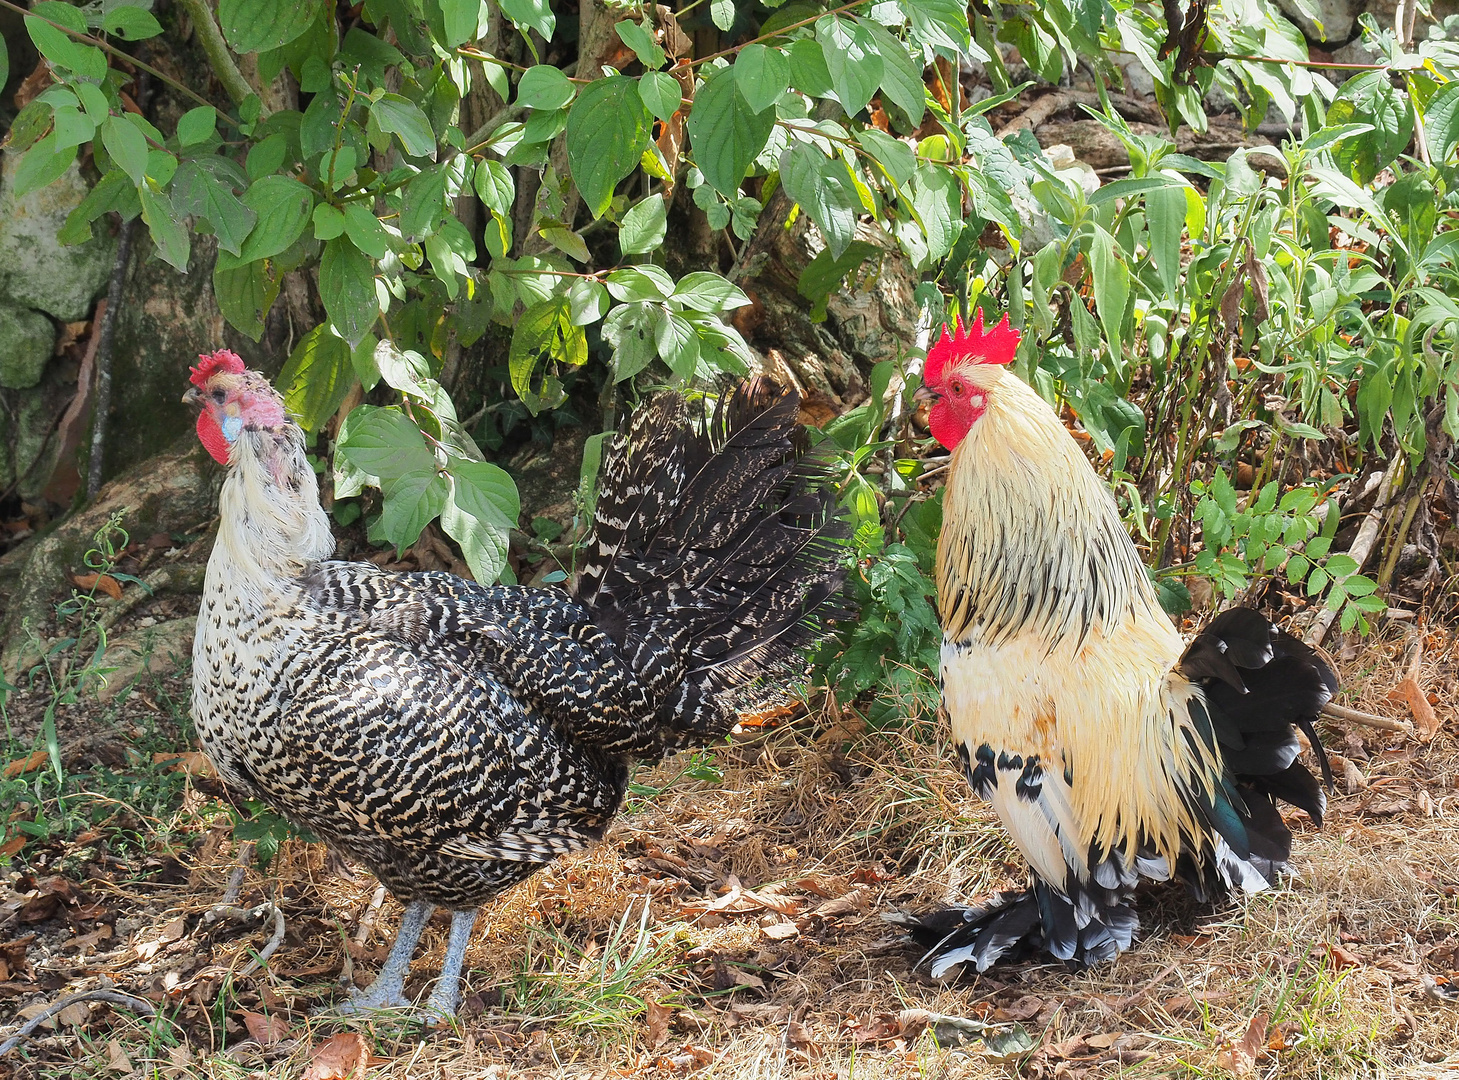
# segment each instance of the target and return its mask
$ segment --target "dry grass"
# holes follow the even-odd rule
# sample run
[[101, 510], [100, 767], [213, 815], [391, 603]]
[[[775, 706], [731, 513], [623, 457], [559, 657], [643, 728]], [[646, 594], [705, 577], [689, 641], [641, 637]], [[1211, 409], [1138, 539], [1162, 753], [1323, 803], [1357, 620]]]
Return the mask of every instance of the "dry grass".
[[[1219, 910], [1197, 907], [1169, 889], [1143, 901], [1144, 940], [1113, 964], [1084, 974], [1038, 964], [947, 985], [925, 978], [881, 911], [974, 896], [1016, 882], [1021, 871], [987, 810], [972, 800], [933, 730], [846, 736], [842, 729], [814, 738], [804, 728], [775, 732], [714, 751], [720, 781], [688, 779], [682, 758], [642, 774], [628, 813], [597, 849], [560, 862], [486, 908], [468, 963], [468, 997], [459, 1026], [422, 1039], [389, 1018], [353, 1022], [309, 1017], [309, 1010], [333, 997], [346, 947], [368, 914], [375, 883], [332, 876], [318, 847], [290, 843], [266, 879], [250, 873], [243, 900], [278, 897], [291, 929], [267, 972], [231, 984], [221, 977], [268, 937], [264, 927], [203, 931], [196, 916], [218, 900], [233, 863], [230, 842], [202, 843], [190, 879], [171, 888], [121, 886], [109, 902], [135, 904], [136, 930], [105, 967], [120, 988], [144, 991], [182, 965], [192, 988], [157, 1026], [105, 1012], [30, 1045], [22, 1074], [125, 1076], [118, 1048], [136, 1076], [299, 1077], [314, 1046], [335, 1031], [361, 1031], [376, 1055], [371, 1078], [696, 1076], [701, 1078], [1078, 1076], [1459, 1077], [1459, 1008], [1426, 997], [1421, 978], [1459, 970], [1459, 742], [1446, 730], [1426, 747], [1402, 736], [1331, 732], [1332, 750], [1353, 761], [1352, 791], [1339, 780], [1325, 829], [1300, 831], [1294, 879], [1281, 889]], [[905, 1009], [1022, 1025], [1033, 1048], [1000, 1061], [979, 1042], [942, 1048], [932, 1031], [906, 1025]], [[1402, 642], [1394, 639], [1339, 661], [1360, 692], [1345, 701], [1392, 713], [1383, 696], [1398, 679]], [[1432, 642], [1420, 679], [1446, 720], [1455, 710], [1455, 656]], [[372, 973], [400, 910], [388, 899], [359, 951], [361, 982]], [[182, 914], [188, 933], [144, 971], [134, 949]], [[264, 1048], [246, 1038], [244, 1012], [279, 1014], [291, 1037]], [[411, 990], [427, 989], [445, 941], [440, 919], [428, 931]], [[1259, 1014], [1269, 1026], [1254, 1065], [1230, 1053]]]

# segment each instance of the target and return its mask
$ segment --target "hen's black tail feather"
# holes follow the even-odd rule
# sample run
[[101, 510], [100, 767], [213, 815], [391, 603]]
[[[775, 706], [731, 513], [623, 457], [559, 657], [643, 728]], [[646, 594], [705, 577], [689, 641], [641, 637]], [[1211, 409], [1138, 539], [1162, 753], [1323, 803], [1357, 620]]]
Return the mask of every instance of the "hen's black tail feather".
[[722, 731], [730, 721], [715, 696], [733, 683], [758, 676], [815, 641], [828, 621], [841, 615], [837, 602], [844, 578], [842, 539], [848, 530], [835, 516], [835, 497], [823, 462], [808, 453], [804, 431], [797, 422], [799, 395], [758, 378], [722, 395], [711, 414], [678, 393], [661, 394], [636, 414], [605, 460], [594, 522], [576, 592], [602, 626], [625, 647], [639, 670], [668, 668], [682, 677], [659, 717], [672, 732], [701, 735]]

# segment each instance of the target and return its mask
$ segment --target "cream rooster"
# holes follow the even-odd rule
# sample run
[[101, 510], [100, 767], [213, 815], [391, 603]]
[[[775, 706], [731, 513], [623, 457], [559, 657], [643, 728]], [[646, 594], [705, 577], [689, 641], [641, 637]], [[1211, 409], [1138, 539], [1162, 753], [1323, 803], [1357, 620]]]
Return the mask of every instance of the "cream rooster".
[[355, 997], [354, 1008], [409, 1007], [404, 981], [423, 930], [437, 905], [452, 912], [446, 955], [426, 1012], [450, 1015], [458, 1005], [461, 968], [479, 905], [550, 861], [598, 840], [622, 803], [633, 763], [682, 745], [705, 745], [724, 735], [735, 721], [725, 694], [772, 670], [818, 636], [824, 619], [833, 614], [843, 574], [833, 493], [796, 424], [797, 397], [766, 382], [747, 383], [724, 395], [709, 417], [678, 394], [662, 394], [640, 410], [605, 460], [595, 522], [574, 596], [560, 590], [485, 585], [441, 573], [389, 574], [370, 564], [328, 561], [335, 546], [299, 428], [268, 381], [225, 350], [201, 357], [185, 399], [199, 407], [198, 434], [211, 455], [228, 467], [194, 646], [193, 714], [201, 741], [223, 780], [365, 863], [406, 907], [395, 944], [371, 988]]
[[944, 332], [928, 356], [919, 398], [930, 401], [930, 432], [952, 453], [937, 560], [937, 589], [944, 635], [940, 672], [943, 701], [958, 754], [972, 789], [991, 802], [1032, 870], [1032, 887], [974, 910], [952, 909], [912, 920], [914, 937], [928, 947], [934, 975], [966, 962], [982, 972], [996, 961], [1040, 948], [1079, 965], [1106, 960], [1130, 946], [1138, 924], [1130, 899], [1139, 880], [1182, 879], [1202, 899], [1223, 888], [1253, 893], [1272, 885], [1289, 858], [1292, 836], [1274, 801], [1292, 802], [1320, 824], [1326, 801], [1316, 779], [1298, 760], [1297, 727], [1307, 734], [1326, 773], [1326, 760], [1311, 722], [1338, 687], [1333, 673], [1314, 652], [1252, 610], [1232, 609], [1218, 616], [1186, 647], [1163, 610], [1110, 492], [1050, 406], [1008, 369], [1020, 339], [1006, 319], [985, 334], [980, 312], [970, 331]]

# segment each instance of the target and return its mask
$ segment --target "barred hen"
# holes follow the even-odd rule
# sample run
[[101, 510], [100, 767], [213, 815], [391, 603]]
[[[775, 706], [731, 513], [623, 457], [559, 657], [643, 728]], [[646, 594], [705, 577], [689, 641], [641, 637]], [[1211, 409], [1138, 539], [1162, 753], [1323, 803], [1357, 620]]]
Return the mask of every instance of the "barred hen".
[[446, 1016], [458, 1005], [460, 969], [479, 905], [559, 856], [598, 840], [623, 801], [633, 761], [720, 738], [734, 723], [726, 692], [775, 668], [817, 637], [836, 605], [843, 574], [833, 493], [796, 424], [798, 397], [763, 380], [740, 385], [707, 416], [679, 394], [662, 394], [638, 412], [605, 460], [593, 531], [574, 597], [561, 590], [482, 585], [444, 573], [387, 573], [368, 563], [329, 561], [335, 546], [299, 428], [265, 378], [227, 350], [201, 357], [185, 400], [198, 406], [200, 441], [228, 469], [194, 645], [193, 711], [200, 739], [223, 780], [364, 863], [407, 906], [395, 944], [373, 986], [353, 998], [354, 1008], [404, 1007], [404, 979], [425, 925], [437, 905], [453, 912], [444, 964], [425, 1009]]
[[909, 920], [937, 975], [962, 963], [983, 971], [998, 960], [1041, 949], [1079, 965], [1107, 960], [1130, 946], [1138, 923], [1130, 901], [1139, 879], [1183, 879], [1200, 899], [1227, 889], [1257, 892], [1273, 884], [1290, 856], [1292, 836], [1275, 803], [1280, 799], [1299, 807], [1320, 825], [1326, 800], [1315, 778], [1298, 759], [1300, 728], [1328, 767], [1312, 721], [1338, 688], [1333, 672], [1313, 651], [1251, 610], [1232, 609], [1216, 617], [1187, 647], [1163, 610], [1110, 492], [1050, 406], [1008, 369], [1020, 337], [1006, 321], [984, 334], [981, 313], [969, 332], [944, 333], [928, 355], [920, 397], [930, 401], [930, 431], [952, 454], [936, 563], [942, 628], [941, 687], [956, 749], [972, 789], [992, 804], [1033, 871], [1031, 887], [972, 910], [952, 909]]

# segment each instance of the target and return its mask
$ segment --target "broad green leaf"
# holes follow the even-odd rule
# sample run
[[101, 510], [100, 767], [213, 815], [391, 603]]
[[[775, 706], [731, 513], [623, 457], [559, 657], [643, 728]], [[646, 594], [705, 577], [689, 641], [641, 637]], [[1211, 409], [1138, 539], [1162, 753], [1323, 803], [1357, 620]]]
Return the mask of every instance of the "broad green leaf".
[[398, 137], [407, 155], [414, 157], [435, 157], [436, 139], [428, 119], [419, 106], [402, 95], [387, 93], [371, 105], [371, 117], [382, 132], [394, 134]]
[[751, 109], [736, 85], [735, 66], [716, 72], [698, 92], [687, 124], [694, 161], [710, 184], [725, 197], [734, 198], [752, 163], [764, 148], [774, 126], [775, 116], [773, 107], [758, 111]]
[[327, 242], [319, 266], [319, 291], [326, 310], [334, 327], [351, 347], [358, 344], [375, 323], [380, 310], [376, 291], [372, 261], [344, 236]]
[[648, 302], [623, 303], [611, 310], [602, 325], [603, 338], [614, 348], [613, 362], [614, 380], [619, 381], [632, 377], [649, 366], [657, 356], [656, 327], [665, 312], [660, 304]]
[[849, 273], [856, 269], [877, 251], [873, 245], [862, 241], [853, 241], [839, 258], [833, 257], [829, 249], [823, 249], [807, 264], [798, 281], [797, 288], [801, 295], [812, 301], [812, 321], [820, 321], [825, 318], [827, 301], [830, 295], [839, 288]]
[[1095, 303], [1111, 353], [1118, 359], [1123, 349], [1122, 328], [1124, 313], [1130, 290], [1129, 273], [1125, 264], [1119, 257], [1114, 239], [1101, 227], [1095, 224], [1090, 256]]
[[935, 262], [942, 259], [950, 251], [962, 226], [960, 185], [950, 170], [923, 163], [918, 165], [908, 189], [912, 204], [917, 213], [926, 241], [930, 261]]
[[319, 240], [330, 240], [342, 235], [345, 231], [346, 223], [344, 214], [339, 208], [326, 203], [322, 203], [315, 207], [312, 217], [314, 225], [313, 236]]
[[441, 512], [441, 525], [445, 532], [458, 543], [474, 579], [485, 584], [498, 580], [507, 566], [509, 531], [490, 527], [459, 507], [458, 500], [462, 493], [462, 483], [453, 475], [450, 496]]
[[430, 469], [411, 472], [389, 480], [382, 479], [381, 491], [384, 498], [378, 526], [385, 539], [399, 551], [414, 544], [427, 524], [441, 514], [445, 507], [449, 493], [449, 486], [445, 478], [438, 473], [433, 465]]
[[796, 89], [811, 97], [825, 97], [834, 90], [821, 42], [811, 38], [800, 38], [792, 44], [788, 53], [791, 69], [791, 82]]
[[280, 47], [296, 39], [306, 31], [319, 15], [323, 0], [218, 0], [218, 21], [228, 44], [238, 53], [256, 52]]
[[1360, 138], [1343, 140], [1331, 152], [1339, 166], [1361, 185], [1369, 185], [1381, 170], [1389, 166], [1408, 145], [1413, 135], [1413, 113], [1407, 96], [1391, 85], [1387, 71], [1369, 71], [1356, 76], [1343, 85], [1329, 107], [1326, 122], [1328, 126], [1362, 123], [1371, 124], [1374, 130]]
[[620, 247], [624, 254], [639, 254], [657, 250], [664, 240], [667, 223], [667, 210], [662, 194], [655, 194], [632, 207], [625, 213], [620, 226], [619, 237]]
[[717, 312], [748, 306], [751, 302], [744, 292], [718, 273], [698, 271], [686, 275], [676, 286], [671, 298], [688, 307], [701, 312]]
[[578, 366], [587, 361], [587, 346], [584, 331], [571, 322], [571, 305], [566, 295], [557, 295], [529, 307], [517, 322], [509, 350], [509, 371], [513, 387], [521, 399], [534, 414], [545, 408], [555, 407], [561, 395], [561, 386], [550, 372], [544, 375], [541, 392], [533, 390], [533, 376], [544, 353], [551, 360]]
[[861, 201], [845, 161], [838, 156], [828, 158], [819, 150], [807, 143], [799, 142], [782, 156], [780, 178], [787, 194], [807, 212], [821, 231], [834, 258], [839, 258], [853, 239], [857, 217], [861, 210]]
[[146, 140], [141, 131], [121, 117], [111, 116], [100, 125], [101, 141], [114, 162], [138, 185], [142, 185], [146, 172], [148, 149]]
[[106, 213], [116, 211], [125, 222], [140, 214], [140, 204], [135, 187], [120, 169], [113, 168], [96, 183], [84, 199], [68, 216], [64, 227], [56, 237], [64, 245], [83, 243], [93, 238], [92, 222]]
[[[53, 65], [99, 81], [106, 76], [107, 65], [104, 55], [97, 48], [83, 45], [49, 23], [33, 15], [27, 15], [24, 20], [28, 34], [38, 50]], [[56, 11], [46, 15], [49, 19], [61, 13]], [[65, 21], [60, 18], [55, 18], [57, 22]], [[64, 8], [70, 5], [57, 5]], [[84, 18], [81, 25], [84, 31]]]
[[171, 192], [172, 205], [177, 212], [204, 218], [209, 222], [218, 238], [220, 249], [241, 257], [242, 245], [257, 221], [255, 212], [242, 203], [227, 184], [208, 172], [197, 161], [186, 161], [180, 165], [174, 177]]
[[260, 341], [265, 328], [264, 320], [278, 294], [282, 273], [267, 260], [244, 263], [220, 253], [214, 268], [212, 279], [215, 300], [228, 323], [254, 341]]
[[[1452, 81], [1442, 85], [1429, 101], [1423, 113], [1423, 121], [1430, 154], [1434, 163], [1438, 164], [1446, 160], [1450, 152], [1459, 141], [1459, 81]], [[1312, 138], [1319, 136], [1324, 129], [1320, 129]]]
[[1184, 190], [1180, 187], [1168, 187], [1149, 192], [1145, 197], [1146, 216], [1150, 239], [1150, 252], [1163, 286], [1169, 295], [1175, 295], [1179, 279], [1181, 243], [1186, 223], [1187, 204]]
[[662, 67], [666, 60], [666, 53], [654, 40], [646, 19], [643, 25], [627, 20], [615, 23], [615, 30], [619, 37], [635, 54], [644, 67], [650, 70]]
[[275, 382], [284, 394], [286, 406], [308, 434], [314, 434], [335, 414], [355, 379], [350, 349], [344, 341], [334, 334], [327, 323], [316, 327], [304, 336], [289, 357]]
[[2, 87], [7, 83], [9, 75], [9, 64], [8, 47], [3, 37], [0, 37], [0, 87]]
[[569, 168], [586, 204], [595, 217], [601, 217], [611, 201], [615, 186], [635, 168], [649, 141], [652, 119], [639, 94], [637, 81], [619, 74], [591, 83], [581, 91], [568, 116], [566, 134]]
[[539, 230], [541, 236], [556, 249], [565, 253], [579, 263], [588, 263], [591, 257], [584, 241], [578, 233], [560, 226], [548, 226]]
[[833, 14], [825, 16], [815, 23], [817, 40], [822, 44], [824, 57], [835, 92], [848, 116], [853, 116], [865, 108], [881, 83], [884, 71], [884, 62], [869, 31], [857, 20]]
[[189, 147], [203, 143], [214, 135], [216, 128], [216, 110], [210, 106], [201, 106], [187, 111], [179, 120], [177, 127], [177, 135], [179, 143], [182, 147]]
[[446, 213], [446, 196], [449, 174], [446, 161], [419, 172], [407, 182], [402, 191], [401, 207], [398, 228], [407, 242], [417, 243], [436, 231]]
[[510, 215], [515, 197], [515, 186], [510, 171], [499, 162], [489, 158], [483, 158], [478, 164], [474, 177], [474, 186], [478, 196], [484, 204], [497, 215]]
[[436, 455], [428, 448], [418, 428], [396, 407], [379, 407], [361, 404], [349, 414], [341, 431], [337, 449], [361, 472], [385, 481], [414, 472], [435, 471]]
[[557, 67], [550, 65], [536, 65], [523, 73], [517, 87], [517, 104], [534, 109], [555, 110], [563, 108], [571, 103], [575, 95], [574, 86], [567, 76]]
[[789, 87], [791, 78], [790, 60], [782, 50], [757, 43], [744, 47], [736, 58], [734, 66], [736, 84], [751, 111], [758, 113], [776, 103]]
[[34, 143], [21, 160], [13, 176], [14, 195], [18, 198], [51, 184], [66, 172], [76, 157], [77, 150], [74, 146], [64, 150], [57, 150], [55, 136], [51, 134]]
[[[902, 5], [910, 17], [915, 38], [928, 45], [942, 46], [960, 55], [978, 47], [973, 46], [968, 19], [968, 7], [959, 0], [903, 0]], [[973, 57], [988, 60], [987, 55]]]
[[568, 293], [571, 313], [570, 320], [575, 326], [586, 326], [598, 322], [609, 307], [609, 295], [605, 287], [595, 279], [584, 277], [573, 280]]
[[141, 7], [130, 4], [120, 4], [105, 11], [103, 26], [107, 33], [121, 38], [126, 41], [136, 41], [156, 36], [162, 32], [162, 27], [155, 17], [148, 11]]
[[344, 205], [343, 210], [345, 232], [356, 247], [373, 259], [383, 258], [389, 249], [389, 235], [368, 205], [362, 202], [349, 202]]
[[692, 377], [700, 355], [698, 335], [693, 326], [677, 313], [665, 312], [655, 325], [655, 344], [659, 355], [668, 365], [675, 378], [686, 381]]
[[138, 188], [142, 217], [148, 226], [159, 254], [164, 260], [182, 273], [187, 273], [190, 244], [188, 236], [177, 219], [177, 215], [166, 195], [155, 193], [148, 184], [143, 184]]
[[904, 186], [910, 181], [916, 166], [916, 156], [911, 147], [906, 143], [874, 128], [869, 127], [855, 133], [861, 145], [883, 169], [896, 185]]
[[466, 460], [452, 456], [447, 469], [456, 482], [455, 501], [460, 508], [482, 523], [503, 532], [516, 527], [521, 513], [519, 493], [512, 477], [500, 467], [486, 462]]
[[476, 38], [480, 27], [480, 21], [483, 14], [482, 6], [478, 0], [437, 0], [442, 13], [446, 46], [453, 48]]
[[501, 11], [518, 26], [536, 30], [544, 39], [551, 41], [555, 30], [556, 18], [549, 5], [548, 0], [499, 0]]
[[624, 302], [665, 300], [673, 293], [675, 285], [671, 277], [661, 268], [648, 263], [638, 266], [620, 268], [610, 273], [605, 281], [609, 293], [616, 299]]
[[717, 28], [723, 31], [729, 31], [734, 24], [735, 16], [735, 6], [733, 0], [710, 0], [710, 12], [711, 20]]
[[639, 78], [639, 88], [641, 99], [656, 118], [667, 122], [681, 107], [682, 96], [679, 82], [671, 75], [661, 72], [648, 72]]
[[289, 248], [301, 235], [309, 221], [314, 204], [313, 193], [308, 187], [290, 177], [276, 174], [263, 177], [252, 183], [241, 200], [257, 217], [256, 223], [243, 244], [239, 260], [247, 262], [274, 256]]
[[911, 53], [908, 46], [899, 41], [881, 24], [869, 19], [857, 23], [870, 38], [883, 61], [881, 88], [884, 95], [907, 115], [914, 126], [921, 124], [926, 104], [926, 89], [922, 79], [922, 65]]

